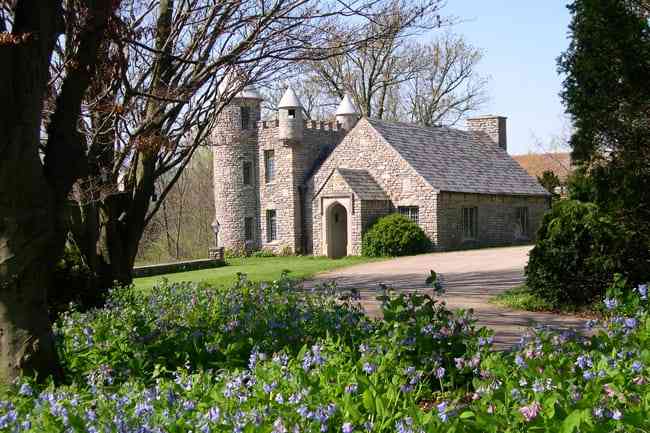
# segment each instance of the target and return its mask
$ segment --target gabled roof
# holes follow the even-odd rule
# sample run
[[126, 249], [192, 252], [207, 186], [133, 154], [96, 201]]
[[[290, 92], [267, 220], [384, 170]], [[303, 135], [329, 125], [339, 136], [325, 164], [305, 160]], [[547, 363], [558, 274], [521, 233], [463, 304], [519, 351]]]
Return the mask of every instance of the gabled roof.
[[435, 189], [441, 191], [487, 194], [526, 195], [550, 195], [547, 191], [501, 148], [490, 140], [486, 133], [465, 131], [444, 127], [424, 127], [412, 124], [366, 119], [380, 136], [390, 145]]
[[535, 177], [541, 177], [545, 171], [551, 171], [557, 175], [562, 182], [566, 180], [573, 170], [570, 153], [559, 153], [549, 153], [517, 155], [513, 155], [512, 158], [519, 163], [526, 172]]
[[342, 177], [356, 195], [362, 200], [389, 200], [389, 198], [382, 188], [366, 170], [361, 170], [341, 168], [337, 168], [336, 170]]

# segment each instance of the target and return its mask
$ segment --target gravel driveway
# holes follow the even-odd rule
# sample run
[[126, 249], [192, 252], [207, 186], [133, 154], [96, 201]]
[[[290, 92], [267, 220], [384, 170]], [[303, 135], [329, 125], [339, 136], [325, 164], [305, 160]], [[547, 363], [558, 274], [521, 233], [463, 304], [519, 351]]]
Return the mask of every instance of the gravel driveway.
[[436, 271], [441, 278], [446, 292], [442, 298], [451, 309], [462, 308], [467, 309], [472, 308], [480, 324], [492, 328], [495, 332], [495, 345], [500, 348], [507, 348], [517, 342], [523, 333], [536, 324], [544, 324], [559, 328], [583, 328], [585, 320], [574, 316], [511, 310], [489, 303], [489, 299], [505, 290], [522, 284], [524, 280], [523, 270], [528, 260], [529, 246], [498, 248], [427, 254], [353, 266], [317, 275], [313, 280], [305, 282], [306, 287], [329, 281], [335, 281], [340, 288], [356, 288], [360, 290], [363, 304], [368, 313], [375, 316], [379, 314], [379, 302], [375, 299], [380, 290], [378, 286], [382, 283], [397, 290], [415, 290], [432, 291], [424, 285], [430, 270]]

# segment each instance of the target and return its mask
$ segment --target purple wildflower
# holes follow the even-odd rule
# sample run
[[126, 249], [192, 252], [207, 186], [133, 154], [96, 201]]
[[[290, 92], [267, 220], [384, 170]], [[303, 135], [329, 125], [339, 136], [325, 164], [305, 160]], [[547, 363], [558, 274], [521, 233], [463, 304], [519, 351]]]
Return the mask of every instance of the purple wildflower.
[[367, 374], [369, 375], [373, 373], [376, 369], [376, 367], [374, 364], [367, 362], [365, 363], [364, 364], [362, 370]]
[[537, 401], [533, 401], [530, 405], [526, 406], [522, 406], [519, 411], [527, 422], [529, 422], [538, 416], [541, 406]]
[[618, 306], [618, 302], [616, 299], [606, 298], [605, 298], [603, 302], [607, 310], [611, 310], [617, 307]]

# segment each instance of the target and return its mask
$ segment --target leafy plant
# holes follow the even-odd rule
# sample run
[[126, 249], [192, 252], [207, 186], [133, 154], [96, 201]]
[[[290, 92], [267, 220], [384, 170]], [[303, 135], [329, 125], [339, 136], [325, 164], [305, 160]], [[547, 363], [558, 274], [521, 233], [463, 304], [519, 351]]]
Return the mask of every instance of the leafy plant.
[[526, 269], [526, 284], [533, 294], [548, 302], [555, 309], [569, 304], [578, 306], [588, 304], [603, 296], [603, 290], [612, 279], [615, 273], [624, 271], [627, 258], [637, 253], [629, 248], [634, 244], [628, 233], [607, 214], [602, 213], [595, 204], [566, 200], [555, 204], [551, 212], [545, 215], [542, 225], [538, 233], [538, 240], [530, 255], [530, 259]]
[[[255, 286], [242, 275], [238, 284], [226, 291], [188, 284], [162, 284], [149, 294], [126, 288], [114, 291], [104, 309], [83, 313], [73, 312], [61, 318], [56, 329], [65, 362], [74, 369], [69, 385], [37, 384], [27, 379], [1, 390], [0, 432], [132, 431], [147, 432], [340, 432], [405, 433], [409, 432], [444, 433], [550, 432], [582, 433], [647, 431], [650, 427], [650, 327], [647, 284], [632, 288], [628, 280], [618, 275], [603, 302], [604, 320], [589, 323], [593, 336], [586, 338], [571, 332], [556, 333], [542, 328], [523, 336], [519, 345], [509, 352], [490, 351], [492, 339], [488, 329], [476, 329], [470, 312], [449, 312], [441, 302], [426, 295], [385, 292], [380, 298], [384, 319], [370, 320], [355, 306], [355, 293], [340, 292], [333, 284], [311, 292], [301, 292], [287, 279]], [[439, 281], [433, 272], [431, 282]]]
[[362, 255], [371, 257], [394, 256], [400, 256], [417, 254], [426, 252], [430, 250], [432, 246], [431, 242], [421, 228], [408, 218], [400, 214], [391, 214], [377, 220], [363, 236], [362, 245]]

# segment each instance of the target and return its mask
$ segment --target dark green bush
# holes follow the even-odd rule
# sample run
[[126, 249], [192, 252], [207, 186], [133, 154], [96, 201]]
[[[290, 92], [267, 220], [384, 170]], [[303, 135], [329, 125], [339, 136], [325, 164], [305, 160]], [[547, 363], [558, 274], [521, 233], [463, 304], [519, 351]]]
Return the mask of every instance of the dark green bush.
[[394, 256], [400, 256], [417, 254], [426, 252], [431, 249], [431, 242], [421, 228], [409, 219], [402, 215], [398, 214], [391, 214], [377, 220], [365, 234], [362, 241], [362, 255], [371, 257]]
[[567, 200], [556, 203], [544, 219], [538, 235], [538, 242], [531, 252], [526, 272], [527, 285], [531, 291], [557, 308], [569, 304], [577, 306], [591, 303], [604, 294], [604, 288], [608, 286], [616, 272], [635, 275], [633, 259], [638, 253], [638, 246], [633, 233], [628, 232], [610, 215], [600, 210], [597, 205], [573, 200]]
[[68, 309], [71, 303], [75, 304], [79, 311], [102, 306], [108, 289], [101, 289], [98, 284], [97, 277], [84, 260], [78, 248], [73, 244], [66, 244], [63, 256], [54, 269], [53, 276], [53, 289], [48, 292], [48, 305], [52, 319]]

